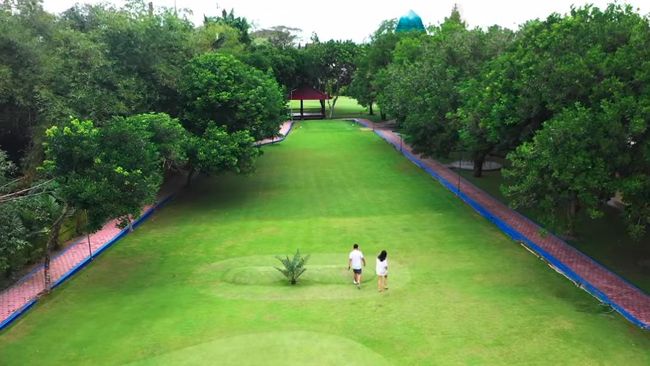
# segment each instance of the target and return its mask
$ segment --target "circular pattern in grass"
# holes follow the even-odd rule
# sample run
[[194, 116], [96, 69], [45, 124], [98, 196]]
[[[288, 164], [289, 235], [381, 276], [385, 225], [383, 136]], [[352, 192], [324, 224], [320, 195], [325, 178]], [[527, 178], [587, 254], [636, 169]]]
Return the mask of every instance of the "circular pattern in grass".
[[[361, 291], [352, 284], [352, 272], [347, 270], [346, 255], [336, 254], [313, 254], [307, 264], [307, 271], [301, 276], [297, 285], [289, 285], [286, 279], [275, 267], [281, 267], [281, 263], [273, 256], [249, 256], [230, 259], [210, 264], [201, 268], [196, 274], [195, 279], [199, 282], [203, 291], [220, 297], [236, 299], [283, 300], [330, 299], [353, 298], [376, 295], [376, 276], [374, 272], [374, 258], [368, 259], [368, 265], [364, 270]], [[389, 291], [397, 290], [410, 280], [410, 274], [407, 268], [396, 261], [390, 261]]]
[[369, 348], [348, 338], [323, 333], [300, 331], [287, 331], [249, 334], [215, 340], [166, 353], [130, 364], [134, 366], [155, 365], [198, 365], [213, 364], [242, 366], [247, 365], [383, 365], [389, 365], [386, 359]]

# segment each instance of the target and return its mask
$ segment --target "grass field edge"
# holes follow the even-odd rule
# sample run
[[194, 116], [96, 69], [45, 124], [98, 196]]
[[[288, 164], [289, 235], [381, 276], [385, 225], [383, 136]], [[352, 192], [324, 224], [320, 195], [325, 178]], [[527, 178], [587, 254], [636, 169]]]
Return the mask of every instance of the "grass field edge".
[[[513, 240], [521, 244], [541, 258], [552, 268], [574, 283], [579, 288], [588, 293], [599, 301], [611, 307], [627, 320], [636, 326], [644, 330], [650, 330], [650, 325], [636, 317], [616, 302], [612, 300], [602, 291], [588, 281], [584, 279], [569, 267], [540, 247], [527, 237], [498, 218], [494, 216], [491, 212], [457, 189], [453, 184], [429, 168], [419, 159], [409, 152], [399, 148], [378, 130], [372, 129], [380, 138], [394, 147], [404, 156], [439, 182], [482, 216], [495, 225], [501, 231]], [[575, 248], [570, 247], [595, 263], [604, 270], [619, 278], [628, 284], [629, 282], [595, 261], [590, 257]], [[371, 127], [362, 119], [355, 119], [349, 119], [365, 127]], [[636, 289], [645, 295], [645, 292], [632, 285]]]
[[[82, 269], [84, 268], [105, 251], [131, 232], [127, 227], [105, 243], [96, 251], [66, 272], [63, 276], [56, 280], [52, 286], [52, 291], [71, 278]], [[38, 301], [38, 297], [30, 300], [24, 305], [12, 313], [0, 323], [0, 332], [6, 329], [28, 312]], [[156, 203], [142, 214], [138, 219], [134, 220], [132, 226], [134, 229], [138, 227], [154, 214], [154, 212], [162, 208], [176, 195], [172, 193]]]

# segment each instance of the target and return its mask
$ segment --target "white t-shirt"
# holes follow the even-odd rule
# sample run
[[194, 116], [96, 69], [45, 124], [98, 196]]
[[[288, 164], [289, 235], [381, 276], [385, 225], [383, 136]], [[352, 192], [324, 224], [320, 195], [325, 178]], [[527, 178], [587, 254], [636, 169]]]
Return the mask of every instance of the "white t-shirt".
[[354, 250], [349, 253], [349, 258], [351, 261], [351, 268], [354, 269], [362, 269], [362, 259], [364, 258], [363, 253], [359, 250]]
[[388, 261], [387, 257], [384, 261], [380, 261], [378, 257], [376, 260], [376, 274], [380, 276], [384, 276], [387, 275], [388, 269]]

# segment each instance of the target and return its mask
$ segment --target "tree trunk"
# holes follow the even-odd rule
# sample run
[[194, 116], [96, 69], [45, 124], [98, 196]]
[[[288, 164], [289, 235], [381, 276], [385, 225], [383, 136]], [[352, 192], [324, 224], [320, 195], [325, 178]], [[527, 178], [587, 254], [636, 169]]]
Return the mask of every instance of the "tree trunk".
[[373, 101], [371, 101], [369, 105], [369, 115], [374, 115], [373, 106]]
[[334, 108], [336, 103], [338, 99], [338, 96], [337, 96], [332, 99], [332, 102], [330, 106], [330, 114], [329, 118], [332, 119], [333, 119], [334, 113]]
[[50, 275], [51, 250], [53, 247], [58, 246], [58, 242], [61, 228], [63, 221], [70, 211], [66, 203], [62, 211], [61, 215], [56, 219], [51, 228], [50, 234], [46, 243], [44, 254], [44, 292], [49, 293], [51, 289], [51, 273]]
[[191, 181], [195, 171], [194, 167], [190, 167], [189, 172], [188, 170], [187, 178], [185, 186], [188, 187], [191, 185]]
[[579, 209], [579, 204], [576, 193], [572, 193], [571, 196], [572, 196], [569, 202], [567, 209], [567, 222], [566, 235], [570, 237], [575, 237], [575, 229], [576, 219], [577, 213]]
[[473, 176], [476, 177], [482, 177], [483, 167], [484, 161], [485, 163], [486, 154], [484, 153], [478, 153], [474, 155], [473, 164]]
[[387, 115], [382, 111], [381, 113], [380, 111], [380, 116], [382, 121], [386, 121], [387, 117]]

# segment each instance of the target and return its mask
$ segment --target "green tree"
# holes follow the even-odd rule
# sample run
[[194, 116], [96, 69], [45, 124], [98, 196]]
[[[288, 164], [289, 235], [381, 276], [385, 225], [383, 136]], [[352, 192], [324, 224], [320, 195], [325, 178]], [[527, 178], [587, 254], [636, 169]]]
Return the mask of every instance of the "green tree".
[[125, 123], [130, 125], [144, 135], [148, 141], [152, 143], [157, 152], [160, 166], [166, 171], [178, 170], [186, 165], [187, 159], [185, 147], [185, 141], [188, 137], [188, 133], [183, 127], [179, 120], [171, 117], [164, 113], [147, 113], [125, 117], [115, 117], [112, 122], [120, 124]]
[[[460, 95], [461, 85], [478, 72], [483, 64], [495, 55], [488, 50], [496, 50], [496, 47], [487, 48], [487, 43], [493, 39], [480, 29], [468, 30], [465, 23], [454, 13], [442, 23], [430, 29], [431, 35], [416, 34], [401, 38], [393, 52], [393, 60], [380, 77], [386, 82], [377, 98], [382, 110], [394, 117], [416, 151], [428, 155], [446, 157], [450, 152], [459, 149], [459, 122], [455, 115], [456, 111], [461, 105], [462, 100]], [[489, 33], [498, 33], [493, 27]]]
[[[195, 55], [194, 28], [189, 20], [180, 17], [171, 9], [157, 8], [151, 13], [143, 0], [129, 1], [125, 7], [118, 9], [106, 5], [88, 6], [76, 6], [65, 12], [62, 21], [67, 27], [85, 34], [100, 48], [111, 67], [96, 77], [104, 79], [105, 83], [99, 86], [110, 90], [123, 105], [120, 115], [124, 115], [154, 111], [167, 113], [174, 116], [178, 116], [179, 97], [178, 84], [184, 65]], [[106, 121], [97, 119], [100, 124]]]
[[0, 203], [0, 271], [5, 277], [10, 270], [18, 265], [22, 264], [19, 259], [23, 250], [29, 246], [29, 242], [26, 240], [27, 236], [27, 231], [22, 222], [13, 204], [5, 203]]
[[27, 231], [21, 220], [14, 204], [2, 201], [1, 197], [9, 191], [9, 188], [14, 180], [12, 176], [15, 170], [15, 165], [7, 158], [7, 154], [0, 149], [0, 273], [7, 274], [16, 264], [17, 258], [22, 250], [30, 244], [26, 241]]
[[331, 40], [323, 43], [315, 43], [306, 48], [307, 58], [312, 64], [312, 70], [318, 83], [317, 88], [325, 91], [333, 98], [327, 101], [330, 105], [330, 118], [333, 118], [335, 106], [339, 96], [343, 94], [352, 81], [352, 77], [356, 68], [356, 59], [358, 50], [358, 46], [350, 41], [337, 41]]
[[251, 26], [247, 19], [244, 17], [237, 17], [234, 13], [234, 9], [230, 9], [230, 13], [223, 8], [221, 16], [211, 17], [204, 16], [204, 25], [213, 23], [226, 25], [237, 30], [239, 34], [239, 41], [242, 43], [247, 45], [251, 43], [251, 39], [249, 33]]
[[302, 61], [302, 54], [298, 49], [290, 47], [279, 48], [268, 44], [253, 45], [240, 59], [244, 62], [262, 71], [272, 73], [276, 80], [284, 89], [285, 95], [291, 90], [296, 88], [303, 84], [304, 77], [303, 72], [300, 66]]
[[295, 42], [298, 37], [297, 33], [301, 32], [302, 30], [298, 28], [294, 28], [280, 25], [281, 26], [274, 26], [267, 29], [263, 29], [257, 30], [251, 33], [251, 37], [254, 43], [260, 43], [262, 44], [267, 43], [276, 48], [280, 48], [281, 49], [295, 46]]
[[220, 23], [211, 23], [209, 22], [196, 29], [193, 39], [194, 46], [198, 51], [203, 52], [218, 51], [222, 53], [230, 54], [237, 57], [244, 57], [247, 53], [247, 44], [241, 42], [240, 31], [226, 24]]
[[153, 202], [162, 180], [162, 170], [156, 146], [150, 141], [146, 126], [132, 124], [124, 119], [117, 119], [100, 130], [90, 121], [81, 121], [74, 119], [64, 125], [50, 127], [46, 133], [46, 159], [43, 165], [45, 172], [54, 178], [55, 186], [52, 193], [62, 208], [61, 213], [53, 222], [44, 251], [47, 287], [49, 287], [49, 268], [51, 248], [56, 246], [63, 220], [77, 210], [85, 211], [88, 218], [84, 232], [93, 232], [102, 227], [108, 218], [118, 218], [122, 226], [130, 225], [132, 218], [139, 216], [143, 206]]
[[[512, 166], [504, 170], [504, 175], [510, 184], [504, 188], [504, 193], [511, 198], [511, 203], [515, 208], [524, 207], [537, 207], [544, 222], [560, 229], [570, 235], [575, 235], [575, 221], [578, 210], [586, 210], [592, 218], [602, 216], [602, 203], [615, 194], [615, 186], [611, 176], [617, 164], [617, 157], [624, 147], [622, 145], [624, 132], [620, 124], [611, 121], [578, 104], [573, 108], [569, 108], [545, 123], [530, 142], [525, 142], [507, 156]], [[565, 214], [559, 215], [562, 210]]]
[[[154, 144], [146, 125], [139, 125], [128, 119], [120, 120], [118, 119], [100, 129], [99, 142], [100, 154], [93, 171], [100, 182], [104, 183], [106, 190], [96, 197], [101, 199], [101, 205], [106, 213], [101, 216], [115, 217], [119, 219], [122, 226], [130, 224], [132, 218], [139, 217], [143, 206], [154, 202], [162, 181], [162, 168], [159, 147]], [[103, 219], [96, 222], [103, 224]]]
[[251, 173], [254, 169], [254, 164], [257, 157], [260, 153], [258, 149], [253, 146], [255, 139], [245, 130], [228, 133], [224, 128], [210, 124], [202, 136], [197, 136], [193, 135], [186, 140], [186, 148], [188, 159], [189, 170], [187, 184], [189, 185], [194, 173], [198, 172], [206, 174], [220, 174], [226, 172], [234, 172], [240, 174]]
[[13, 161], [20, 163], [22, 158], [27, 154], [34, 129], [43, 121], [39, 99], [40, 92], [47, 76], [47, 47], [53, 31], [54, 17], [44, 11], [40, 1], [24, 0], [4, 1], [0, 7], [0, 147], [7, 152]]
[[[568, 169], [561, 184], [547, 175], [539, 176], [537, 184], [551, 187], [556, 184], [564, 188], [563, 192], [538, 188], [549, 196], [543, 200], [555, 204], [555, 210], [569, 210], [568, 231], [572, 231], [572, 220], [578, 210], [585, 206], [590, 213], [599, 211], [593, 197], [601, 198], [598, 204], [604, 204], [607, 195], [622, 194], [625, 207], [624, 216], [634, 237], [640, 237], [648, 226], [647, 186], [648, 162], [646, 150], [648, 145], [648, 89], [643, 86], [649, 80], [646, 66], [650, 44], [650, 27], [648, 19], [636, 14], [630, 6], [610, 5], [604, 10], [589, 6], [573, 9], [567, 16], [552, 15], [544, 21], [529, 22], [522, 29], [511, 49], [490, 63], [477, 82], [477, 95], [466, 99], [473, 105], [463, 110], [473, 125], [474, 133], [503, 151], [508, 151], [526, 141], [533, 139], [537, 152], [549, 149], [540, 139], [549, 138], [549, 131], [538, 139], [536, 135], [547, 128], [547, 123], [559, 130], [558, 124], [570, 120], [593, 119], [595, 138], [588, 139], [578, 131], [564, 130], [568, 139], [587, 139], [583, 144], [573, 144], [574, 150], [558, 149], [554, 156], [560, 162], [572, 161], [573, 156], [582, 157], [587, 153], [596, 155], [592, 159], [604, 159], [613, 163], [605, 165], [607, 180], [596, 180], [604, 190], [584, 184], [578, 175], [566, 177], [572, 171]], [[538, 198], [534, 187], [526, 188], [525, 183], [537, 168], [534, 163], [513, 168], [508, 175], [514, 188], [505, 188], [518, 206], [537, 205]], [[607, 149], [603, 146], [587, 145], [598, 138], [598, 127], [595, 121], [600, 118], [619, 129], [607, 137], [619, 149]], [[525, 158], [521, 150], [510, 156], [520, 160]], [[566, 196], [567, 192], [572, 194], [569, 200]]]
[[229, 133], [246, 130], [257, 140], [277, 134], [285, 113], [285, 102], [280, 88], [275, 80], [261, 71], [245, 64], [231, 56], [217, 53], [208, 53], [196, 57], [191, 61], [186, 70], [182, 85], [185, 101], [184, 124], [193, 133], [202, 136], [210, 124], [224, 125]]

